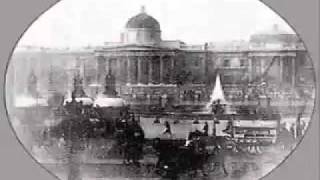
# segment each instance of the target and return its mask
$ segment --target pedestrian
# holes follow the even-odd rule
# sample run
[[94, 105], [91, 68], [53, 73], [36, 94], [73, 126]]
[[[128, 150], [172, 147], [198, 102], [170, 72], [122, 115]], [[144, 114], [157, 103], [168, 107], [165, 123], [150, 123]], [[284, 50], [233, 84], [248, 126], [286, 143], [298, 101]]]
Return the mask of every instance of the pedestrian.
[[60, 148], [64, 147], [66, 142], [65, 141], [63, 137], [60, 137], [58, 141], [58, 148]]
[[208, 122], [205, 122], [205, 124], [203, 128], [204, 136], [208, 136], [209, 132], [208, 134], [209, 127]]
[[124, 163], [126, 164], [130, 164], [133, 160], [133, 156], [134, 136], [134, 132], [132, 126], [133, 126], [132, 121], [129, 121], [126, 128], [124, 130], [124, 141], [123, 145], [124, 149]]
[[222, 168], [223, 171], [225, 176], [228, 176], [228, 173], [225, 166], [225, 159], [226, 153], [225, 148], [220, 145], [220, 143], [217, 143], [217, 144], [214, 149], [214, 165], [215, 163], [213, 171], [215, 171], [217, 167], [220, 168]]
[[296, 139], [296, 131], [295, 124], [292, 124], [290, 128], [290, 132], [293, 138]]
[[138, 160], [142, 157], [143, 151], [144, 140], [145, 136], [144, 132], [142, 128], [137, 121], [134, 121], [133, 124], [132, 128], [134, 133], [133, 136], [133, 155], [132, 159], [134, 164], [139, 165], [139, 164]]
[[299, 113], [297, 118], [296, 123], [297, 124], [296, 127], [296, 135], [297, 139], [300, 139], [302, 135], [302, 126], [301, 119], [302, 113]]
[[207, 153], [205, 147], [206, 147], [205, 143], [203, 139], [201, 139], [201, 135], [197, 135], [196, 133], [196, 135], [191, 141], [189, 145], [189, 146], [191, 149], [192, 154], [188, 154], [191, 156], [189, 157], [192, 163], [191, 164], [192, 171], [194, 176], [196, 176], [198, 170], [201, 170], [203, 176], [207, 176], [207, 173], [205, 172], [204, 165], [207, 158]]
[[160, 118], [157, 114], [153, 123], [156, 124], [160, 123]]
[[127, 123], [125, 119], [123, 119], [118, 123], [117, 128], [116, 134], [117, 144], [119, 148], [119, 154], [121, 155], [125, 154], [125, 139], [126, 141], [125, 135], [125, 131], [127, 127]]
[[165, 130], [164, 128], [163, 134], [167, 134], [172, 135], [171, 128], [171, 127], [168, 121], [165, 121]]
[[304, 121], [303, 120], [301, 126], [302, 136], [305, 132], [306, 128], [306, 122]]
[[211, 109], [212, 107], [211, 111], [215, 114], [217, 114], [217, 106], [216, 101], [213, 101], [211, 105]]

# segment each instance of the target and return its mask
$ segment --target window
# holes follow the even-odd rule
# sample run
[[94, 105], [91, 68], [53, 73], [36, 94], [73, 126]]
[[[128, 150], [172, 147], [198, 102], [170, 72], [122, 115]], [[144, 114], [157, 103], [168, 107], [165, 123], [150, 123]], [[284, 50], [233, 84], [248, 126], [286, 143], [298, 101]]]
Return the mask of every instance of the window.
[[232, 75], [223, 75], [222, 78], [223, 83], [228, 83], [226, 84], [231, 83], [232, 83], [233, 77]]
[[245, 59], [240, 59], [240, 67], [246, 66], [244, 65], [246, 64]]
[[181, 60], [181, 66], [184, 67], [187, 65], [185, 60]]
[[199, 61], [198, 60], [194, 60], [194, 66], [199, 66]]
[[230, 60], [228, 59], [224, 59], [223, 64], [224, 67], [230, 67], [231, 63], [230, 65]]

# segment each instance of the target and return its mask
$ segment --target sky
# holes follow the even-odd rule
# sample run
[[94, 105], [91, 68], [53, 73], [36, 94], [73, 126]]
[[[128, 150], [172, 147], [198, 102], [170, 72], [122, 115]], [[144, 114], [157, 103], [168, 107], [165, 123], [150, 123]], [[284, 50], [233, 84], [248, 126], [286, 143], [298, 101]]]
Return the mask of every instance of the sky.
[[163, 40], [180, 40], [190, 44], [203, 44], [206, 42], [216, 42], [236, 40], [248, 40], [251, 34], [271, 29], [273, 24], [278, 24], [280, 28], [288, 32], [293, 33], [293, 31], [282, 18], [258, 0], [62, 0], [40, 16], [38, 20], [33, 23], [23, 36], [18, 45], [27, 45], [49, 47], [71, 47], [103, 45], [104, 42], [118, 42], [120, 39], [120, 33], [123, 32], [125, 25], [129, 18], [139, 13], [142, 6], [145, 6], [146, 13], [152, 16], [159, 21], [161, 27]]

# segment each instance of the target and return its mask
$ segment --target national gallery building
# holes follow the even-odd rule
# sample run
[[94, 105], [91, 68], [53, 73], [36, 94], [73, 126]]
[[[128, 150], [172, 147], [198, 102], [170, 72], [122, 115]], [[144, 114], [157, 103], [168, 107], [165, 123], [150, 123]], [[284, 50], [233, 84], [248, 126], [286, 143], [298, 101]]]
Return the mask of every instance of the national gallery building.
[[233, 98], [232, 94], [236, 95], [241, 94], [241, 90], [244, 85], [257, 84], [267, 82], [269, 86], [273, 85], [275, 88], [282, 86], [290, 89], [299, 86], [300, 81], [304, 81], [309, 78], [312, 83], [312, 65], [306, 55], [306, 51], [303, 47], [302, 43], [296, 35], [281, 31], [276, 24], [271, 31], [265, 34], [258, 34], [251, 36], [250, 42], [241, 42], [235, 43], [230, 46], [217, 45], [205, 43], [202, 45], [188, 45], [181, 41], [162, 40], [160, 24], [156, 19], [149, 15], [142, 9], [140, 13], [129, 19], [121, 36], [121, 41], [118, 43], [106, 43], [104, 47], [95, 50], [94, 53], [97, 60], [98, 73], [97, 76], [100, 83], [103, 83], [103, 79], [106, 74], [112, 74], [116, 77], [118, 90], [117, 90], [120, 95], [136, 100], [147, 101], [155, 99], [159, 96], [166, 98], [172, 97], [174, 99], [185, 100], [192, 96], [191, 99], [198, 101], [207, 101], [212, 91], [215, 79], [217, 73], [221, 74], [221, 80], [224, 85], [227, 97]]
[[117, 94], [133, 103], [149, 104], [158, 103], [160, 99], [181, 104], [192, 101], [202, 103], [208, 102], [218, 73], [219, 74], [226, 98], [231, 101], [236, 100], [243, 96], [244, 92], [250, 93], [250, 87], [258, 87], [262, 84], [266, 85], [267, 91], [276, 101], [279, 94], [294, 94], [294, 91], [300, 91], [305, 94], [310, 94], [307, 90], [314, 89], [314, 75], [312, 63], [303, 44], [297, 35], [284, 32], [276, 25], [270, 30], [253, 34], [248, 41], [238, 41], [222, 43], [204, 43], [200, 45], [189, 45], [181, 41], [163, 40], [161, 36], [162, 30], [159, 22], [151, 16], [142, 8], [140, 13], [130, 18], [125, 25], [124, 32], [120, 34], [120, 42], [106, 42], [102, 47], [93, 47], [82, 50], [57, 50], [43, 49], [38, 51], [26, 50], [22, 52], [17, 51], [13, 56], [12, 81], [22, 81], [15, 84], [14, 90], [18, 91], [26, 87], [27, 78], [31, 71], [38, 77], [38, 88], [42, 90], [55, 91], [65, 95], [72, 90], [72, 79], [77, 71], [83, 79], [83, 88], [89, 97], [93, 97], [104, 91], [106, 75], [114, 75], [116, 82]]

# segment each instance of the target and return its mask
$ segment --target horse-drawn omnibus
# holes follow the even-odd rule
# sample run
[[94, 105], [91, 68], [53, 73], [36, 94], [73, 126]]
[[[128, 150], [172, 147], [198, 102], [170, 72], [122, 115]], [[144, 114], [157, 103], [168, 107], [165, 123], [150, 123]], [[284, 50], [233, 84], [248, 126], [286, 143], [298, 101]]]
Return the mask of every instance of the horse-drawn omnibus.
[[276, 143], [277, 136], [278, 134], [279, 124], [279, 120], [255, 120], [251, 121], [245, 120], [235, 120], [232, 124], [231, 136], [234, 141], [235, 142], [239, 145], [254, 146], [265, 146], [270, 145]]

